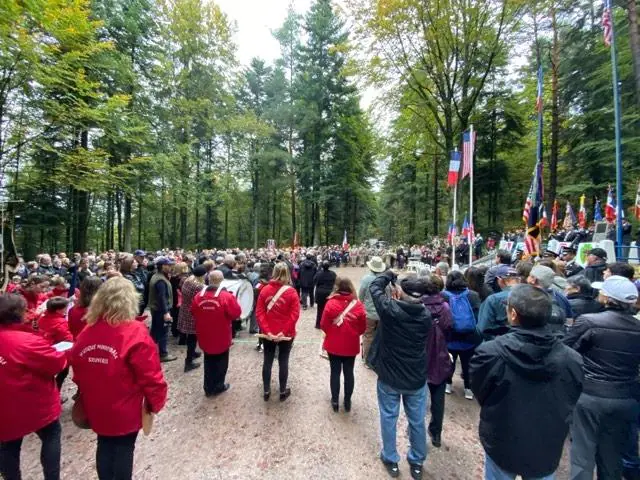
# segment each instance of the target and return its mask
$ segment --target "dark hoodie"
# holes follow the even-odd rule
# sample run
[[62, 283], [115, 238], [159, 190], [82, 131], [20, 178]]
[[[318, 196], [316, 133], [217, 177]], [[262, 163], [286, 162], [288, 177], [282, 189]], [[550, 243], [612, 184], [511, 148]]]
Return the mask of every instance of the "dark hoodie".
[[501, 469], [526, 477], [541, 477], [549, 475], [557, 469], [571, 421], [573, 410], [582, 390], [583, 373], [581, 357], [558, 341], [547, 327], [532, 329], [513, 327], [510, 333], [484, 343], [478, 347], [470, 365], [471, 387], [481, 407], [479, 433], [485, 451]]
[[309, 289], [313, 288], [313, 284], [317, 269], [316, 263], [309, 259], [305, 259], [300, 265], [300, 282], [301, 288], [305, 289]]

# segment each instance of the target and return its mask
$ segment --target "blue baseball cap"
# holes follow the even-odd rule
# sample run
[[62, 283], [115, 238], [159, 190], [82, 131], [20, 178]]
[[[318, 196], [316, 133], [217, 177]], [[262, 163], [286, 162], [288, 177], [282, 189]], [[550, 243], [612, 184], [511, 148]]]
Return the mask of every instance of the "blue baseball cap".
[[146, 256], [146, 252], [143, 250], [139, 249], [134, 252], [134, 256]]
[[176, 262], [172, 259], [167, 257], [160, 257], [155, 262], [157, 266], [168, 265], [174, 265], [175, 263]]

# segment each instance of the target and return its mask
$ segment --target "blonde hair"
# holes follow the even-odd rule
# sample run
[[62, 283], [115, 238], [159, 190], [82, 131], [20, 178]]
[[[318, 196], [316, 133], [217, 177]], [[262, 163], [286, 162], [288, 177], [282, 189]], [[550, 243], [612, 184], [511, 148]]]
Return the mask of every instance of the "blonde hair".
[[189, 268], [187, 263], [181, 262], [176, 264], [173, 268], [173, 274], [177, 276], [178, 275], [184, 274], [189, 272]]
[[97, 291], [93, 297], [90, 304], [85, 318], [88, 325], [93, 325], [101, 318], [105, 320], [110, 326], [115, 326], [121, 323], [131, 321], [137, 316], [139, 308], [139, 296], [135, 289], [132, 282], [123, 277], [113, 277], [105, 282]]
[[278, 262], [274, 267], [272, 276], [272, 280], [276, 281], [284, 285], [287, 285], [291, 283], [291, 279], [289, 269], [286, 263], [282, 262]]

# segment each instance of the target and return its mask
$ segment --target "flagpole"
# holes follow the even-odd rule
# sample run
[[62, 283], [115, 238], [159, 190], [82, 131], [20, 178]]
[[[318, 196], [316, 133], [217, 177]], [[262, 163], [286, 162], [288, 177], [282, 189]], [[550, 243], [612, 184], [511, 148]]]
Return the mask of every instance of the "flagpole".
[[616, 237], [617, 249], [616, 254], [618, 259], [623, 257], [622, 246], [623, 237], [622, 226], [623, 195], [622, 174], [622, 156], [621, 133], [621, 116], [620, 93], [618, 75], [616, 42], [615, 25], [613, 9], [615, 4], [613, 2], [610, 4], [611, 10], [611, 54], [613, 85], [614, 107], [615, 129], [616, 172]]
[[[457, 196], [458, 180], [457, 177], [454, 186], [453, 212], [453, 222], [454, 228], [456, 228], [457, 214]], [[451, 238], [451, 268], [455, 263], [455, 237], [452, 233]], [[458, 152], [458, 148], [456, 146], [455, 150], [456, 154]]]
[[[474, 231], [475, 227], [473, 220], [473, 208], [474, 174], [474, 162], [475, 150], [474, 133], [473, 126], [471, 123], [470, 128], [470, 141], [471, 147], [470, 170], [470, 226], [474, 224]], [[469, 266], [471, 266], [473, 261], [473, 249], [471, 243], [471, 228], [467, 234], [469, 250]]]

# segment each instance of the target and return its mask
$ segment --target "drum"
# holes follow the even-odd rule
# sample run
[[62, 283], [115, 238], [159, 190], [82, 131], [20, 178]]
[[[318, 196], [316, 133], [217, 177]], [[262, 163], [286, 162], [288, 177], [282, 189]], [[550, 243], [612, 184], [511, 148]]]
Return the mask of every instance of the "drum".
[[251, 284], [247, 279], [227, 280], [228, 279], [222, 281], [221, 286], [234, 295], [241, 308], [241, 319], [247, 319], [252, 313], [254, 301], [254, 292]]

